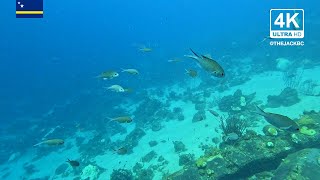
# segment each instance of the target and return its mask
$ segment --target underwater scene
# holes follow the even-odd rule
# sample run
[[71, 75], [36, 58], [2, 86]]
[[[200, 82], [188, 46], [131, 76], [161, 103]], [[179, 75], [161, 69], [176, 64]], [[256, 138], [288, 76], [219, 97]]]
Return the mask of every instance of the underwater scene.
[[[3, 1], [0, 25], [0, 78], [1, 82], [0, 95], [0, 180], [7, 180], [239, 180], [317, 180], [320, 176], [320, 11], [320, 3], [316, 1], [287, 0], [238, 0], [220, 1], [212, 0], [156, 1], [140, 0], [132, 1], [110, 0], [83, 1], [67, 0], [44, 1], [41, 10], [37, 11], [28, 9], [29, 0]], [[16, 2], [16, 15], [13, 7]]]

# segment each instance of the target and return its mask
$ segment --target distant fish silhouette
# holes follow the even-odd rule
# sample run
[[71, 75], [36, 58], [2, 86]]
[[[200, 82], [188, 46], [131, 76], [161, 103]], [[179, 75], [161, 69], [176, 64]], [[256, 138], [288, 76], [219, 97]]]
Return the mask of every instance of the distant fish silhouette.
[[41, 145], [46, 145], [53, 146], [62, 145], [64, 144], [64, 140], [60, 139], [48, 139], [50, 140], [46, 140], [41, 142], [34, 145], [33, 146], [35, 147]]

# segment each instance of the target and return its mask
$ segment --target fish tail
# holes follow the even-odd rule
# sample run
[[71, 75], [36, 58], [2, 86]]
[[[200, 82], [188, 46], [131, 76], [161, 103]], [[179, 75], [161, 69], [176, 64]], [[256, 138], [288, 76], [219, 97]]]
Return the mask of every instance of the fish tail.
[[113, 147], [110, 148], [115, 152], [117, 152], [117, 149]]
[[70, 162], [70, 159], [68, 157], [66, 162]]
[[196, 53], [190, 48], [189, 48], [192, 53], [197, 57], [200, 58], [200, 56]]
[[187, 57], [198, 61], [200, 59], [196, 56], [192, 55], [184, 55], [184, 57]]
[[109, 120], [107, 123], [108, 124], [111, 122], [116, 121], [112, 118], [108, 117], [105, 118]]
[[265, 116], [266, 113], [258, 106], [256, 104], [256, 111], [253, 111], [256, 113], [260, 115]]
[[32, 146], [34, 147], [38, 146], [42, 144], [43, 144], [43, 142], [39, 142], [41, 143], [38, 143]]

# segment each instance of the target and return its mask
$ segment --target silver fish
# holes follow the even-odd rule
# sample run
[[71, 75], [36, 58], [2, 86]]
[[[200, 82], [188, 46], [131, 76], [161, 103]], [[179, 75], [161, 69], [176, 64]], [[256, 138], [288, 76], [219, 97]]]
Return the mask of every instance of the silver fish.
[[278, 128], [281, 129], [293, 132], [295, 132], [299, 131], [299, 127], [297, 123], [289, 118], [289, 117], [282, 115], [273, 113], [269, 113], [265, 112], [257, 106], [256, 105], [257, 111], [256, 113], [262, 116], [266, 119], [266, 121]]
[[191, 52], [195, 55], [185, 55], [185, 56], [193, 59], [196, 60], [201, 67], [212, 75], [216, 77], [220, 77], [220, 78], [225, 76], [225, 73], [222, 67], [214, 60], [213, 59], [203, 55], [199, 55], [196, 53], [191, 49], [190, 48]]

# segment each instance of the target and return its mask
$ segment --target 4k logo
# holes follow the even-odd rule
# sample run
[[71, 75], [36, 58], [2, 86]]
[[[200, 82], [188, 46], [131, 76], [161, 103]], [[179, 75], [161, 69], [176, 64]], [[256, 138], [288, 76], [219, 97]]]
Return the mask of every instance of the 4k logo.
[[270, 12], [270, 37], [273, 38], [304, 38], [304, 10], [302, 9], [271, 9]]

